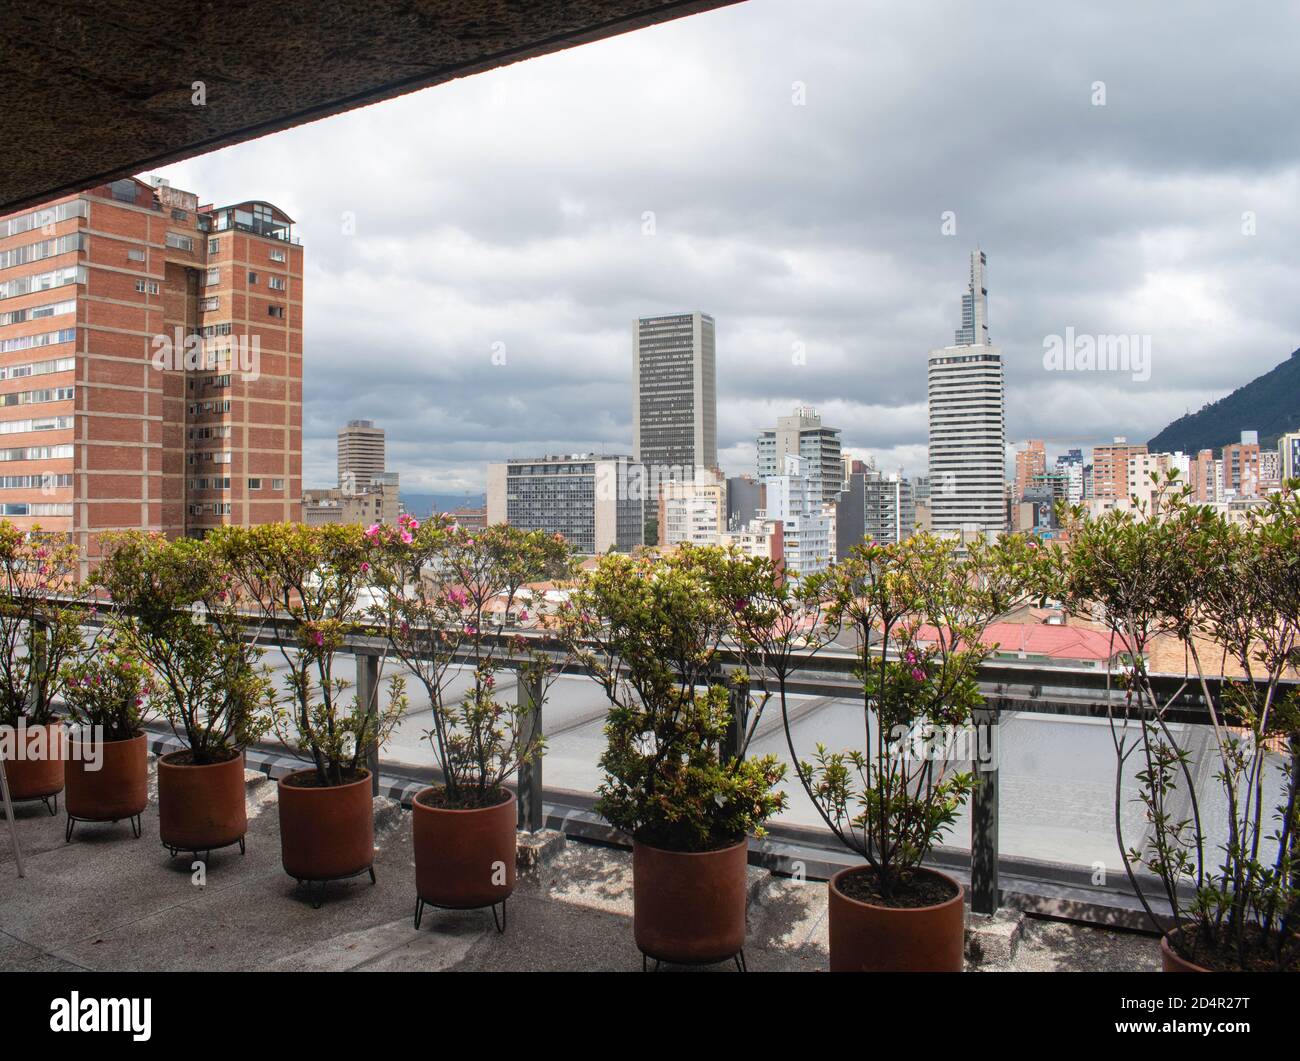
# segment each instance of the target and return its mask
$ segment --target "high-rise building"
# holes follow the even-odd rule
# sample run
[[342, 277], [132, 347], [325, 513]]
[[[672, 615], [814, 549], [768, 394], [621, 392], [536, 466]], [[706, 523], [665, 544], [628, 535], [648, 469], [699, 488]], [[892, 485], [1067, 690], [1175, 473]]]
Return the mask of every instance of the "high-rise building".
[[764, 431], [757, 437], [757, 475], [761, 481], [782, 473], [785, 455], [800, 456], [809, 475], [820, 483], [820, 496], [823, 501], [833, 501], [841, 489], [844, 475], [840, 430], [823, 426], [821, 418], [812, 406], [797, 406], [791, 416], [778, 417], [776, 429]]
[[352, 420], [338, 432], [337, 443], [338, 487], [355, 492], [367, 488], [374, 479], [382, 478], [386, 470], [386, 435], [383, 428], [376, 427], [373, 420]]
[[835, 530], [833, 520], [820, 496], [820, 480], [806, 474], [803, 459], [794, 455], [786, 455], [781, 475], [769, 477], [765, 482], [767, 505], [763, 518], [781, 522], [783, 531], [783, 551], [785, 571], [801, 576], [824, 570], [831, 562]]
[[898, 543], [910, 537], [915, 530], [916, 514], [911, 482], [898, 473], [878, 473], [866, 477], [864, 482], [865, 534], [877, 543]]
[[1078, 505], [1083, 501], [1085, 489], [1084, 485], [1085, 469], [1083, 454], [1081, 449], [1071, 449], [1067, 453], [1058, 456], [1055, 465], [1057, 472], [1065, 476], [1067, 481], [1066, 492], [1066, 502], [1071, 505]]
[[0, 480], [0, 515], [25, 528], [68, 533], [86, 555], [94, 557], [102, 532], [136, 528], [199, 537], [214, 526], [301, 519], [303, 253], [288, 216], [271, 204], [254, 200], [216, 208], [162, 180], [121, 179], [52, 202], [38, 209], [0, 218], [0, 386], [5, 474]]
[[711, 316], [698, 312], [639, 318], [633, 329], [632, 413], [634, 459], [643, 466], [646, 479], [645, 518], [648, 524], [657, 524], [658, 483], [668, 480], [694, 480], [697, 469], [712, 470], [718, 468], [717, 443], [715, 323]]
[[978, 250], [972, 254], [970, 288], [963, 300], [963, 325], [956, 336], [972, 341], [932, 351], [928, 360], [930, 517], [933, 531], [948, 534], [960, 532], [995, 533], [1006, 529], [1004, 373], [1001, 351], [988, 340], [984, 277], [985, 255]]
[[1015, 454], [1015, 478], [1012, 502], [1019, 502], [1023, 497], [1025, 491], [1035, 477], [1046, 473], [1047, 466], [1045, 445], [1042, 440], [1026, 440], [1023, 449], [1018, 449]]
[[752, 476], [742, 475], [727, 478], [727, 523], [730, 530], [746, 526], [757, 517], [758, 513], [764, 509], [766, 504], [766, 493], [763, 484]]
[[1146, 443], [1129, 444], [1124, 436], [1116, 436], [1110, 444], [1097, 445], [1093, 450], [1091, 498], [1104, 503], [1128, 498], [1128, 474], [1130, 458], [1148, 453]]
[[1241, 431], [1241, 442], [1224, 446], [1222, 452], [1224, 488], [1238, 497], [1255, 497], [1259, 492], [1260, 470], [1260, 449], [1257, 431]]
[[587, 453], [512, 460], [488, 465], [486, 515], [487, 524], [505, 523], [526, 530], [542, 530], [563, 535], [577, 553], [592, 555], [610, 551], [629, 551], [643, 541], [643, 492], [640, 471], [627, 455], [599, 455]]
[[1290, 479], [1300, 478], [1300, 432], [1292, 432], [1281, 435], [1278, 442], [1280, 479], [1284, 483]]

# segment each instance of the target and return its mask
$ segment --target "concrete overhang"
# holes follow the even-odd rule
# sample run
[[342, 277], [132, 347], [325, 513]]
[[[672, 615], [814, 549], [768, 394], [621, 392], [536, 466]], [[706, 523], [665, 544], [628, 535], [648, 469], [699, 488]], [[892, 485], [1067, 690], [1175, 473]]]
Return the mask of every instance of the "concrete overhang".
[[[280, 3], [245, 0], [68, 0], [39, 4], [19, 0], [0, 6], [0, 80], [7, 92], [0, 114], [0, 215], [112, 180], [470, 74], [731, 3], [739, 0], [366, 0], [359, 2]], [[197, 106], [195, 82], [202, 82], [205, 100]]]

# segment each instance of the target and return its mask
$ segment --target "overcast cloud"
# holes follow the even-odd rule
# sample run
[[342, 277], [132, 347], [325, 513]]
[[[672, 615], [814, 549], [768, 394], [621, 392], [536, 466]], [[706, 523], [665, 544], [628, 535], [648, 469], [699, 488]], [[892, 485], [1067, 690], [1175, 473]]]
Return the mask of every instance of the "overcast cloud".
[[[293, 215], [306, 248], [305, 473], [308, 486], [333, 484], [335, 431], [348, 418], [372, 418], [389, 430], [389, 461], [408, 490], [481, 490], [486, 460], [548, 452], [630, 450], [631, 323], [638, 315], [700, 308], [718, 319], [719, 449], [728, 473], [753, 471], [753, 436], [798, 402], [815, 404], [850, 448], [917, 475], [926, 464], [925, 353], [952, 342], [972, 247], [988, 253], [990, 334], [1007, 356], [1008, 440], [1046, 437], [1051, 453], [1125, 434], [1138, 440], [1270, 368], [1300, 344], [1296, 282], [1300, 240], [1300, 68], [1293, 58], [1300, 22], [1294, 3], [1089, 2], [1085, 4], [754, 0], [470, 78], [156, 171], [211, 203], [265, 198]], [[1044, 337], [1075, 332], [1151, 336], [1151, 376], [1044, 371]], [[941, 233], [944, 211], [956, 213], [956, 235]]]

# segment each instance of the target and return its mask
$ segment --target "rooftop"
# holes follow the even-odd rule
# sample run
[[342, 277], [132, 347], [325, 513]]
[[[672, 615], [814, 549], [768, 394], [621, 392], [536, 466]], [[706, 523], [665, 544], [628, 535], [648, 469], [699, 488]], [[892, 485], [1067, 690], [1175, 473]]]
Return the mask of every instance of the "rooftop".
[[[64, 843], [63, 823], [37, 802], [16, 809], [28, 875], [18, 879], [8, 845], [0, 845], [0, 968], [19, 971], [137, 970], [598, 971], [637, 970], [641, 964], [631, 929], [631, 858], [623, 848], [570, 841], [540, 868], [521, 874], [519, 887], [509, 901], [506, 933], [498, 936], [489, 911], [426, 911], [420, 931], [413, 928], [414, 871], [408, 810], [383, 797], [376, 801], [376, 885], [364, 877], [331, 884], [319, 911], [281, 868], [275, 786], [264, 773], [248, 772], [249, 832], [246, 856], [233, 849], [212, 853], [204, 886], [196, 885], [189, 855], [171, 860], [158, 842], [157, 806], [151, 802], [138, 841], [126, 825], [79, 825], [71, 843]], [[752, 971], [813, 971], [827, 968], [826, 886], [819, 881], [801, 882], [750, 867], [747, 962]], [[1159, 964], [1154, 936], [1030, 918], [1012, 955], [977, 966], [989, 970], [1155, 970]]]

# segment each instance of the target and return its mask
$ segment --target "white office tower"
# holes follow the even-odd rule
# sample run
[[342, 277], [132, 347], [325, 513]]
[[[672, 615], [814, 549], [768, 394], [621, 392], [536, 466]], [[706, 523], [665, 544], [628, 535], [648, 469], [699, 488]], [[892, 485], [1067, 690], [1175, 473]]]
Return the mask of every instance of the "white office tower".
[[1006, 456], [1004, 375], [1001, 350], [989, 342], [987, 324], [987, 290], [984, 285], [985, 255], [978, 250], [972, 253], [970, 287], [963, 299], [963, 327], [957, 331], [958, 344], [930, 352], [928, 360], [929, 440], [929, 466], [932, 530], [945, 534], [999, 533], [1006, 530], [1005, 460]]
[[783, 554], [786, 573], [801, 576], [824, 570], [830, 565], [834, 538], [833, 520], [827, 513], [821, 497], [822, 478], [806, 473], [804, 460], [798, 456], [785, 455], [781, 474], [766, 479], [766, 520], [781, 521], [783, 529]]

